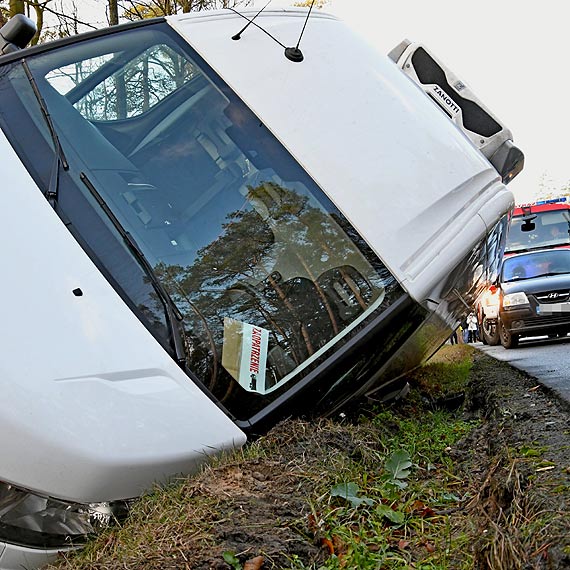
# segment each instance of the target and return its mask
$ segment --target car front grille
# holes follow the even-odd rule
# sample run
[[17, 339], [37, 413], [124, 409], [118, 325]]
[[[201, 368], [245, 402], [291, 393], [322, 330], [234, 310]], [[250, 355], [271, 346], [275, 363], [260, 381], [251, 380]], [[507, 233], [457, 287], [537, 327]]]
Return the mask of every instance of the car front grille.
[[562, 325], [570, 326], [570, 315], [560, 315], [552, 315], [532, 317], [528, 317], [524, 319], [524, 327], [544, 327]]
[[534, 296], [539, 303], [543, 304], [554, 303], [558, 303], [568, 301], [570, 297], [570, 291], [566, 290], [567, 291], [551, 291], [539, 293], [535, 294]]

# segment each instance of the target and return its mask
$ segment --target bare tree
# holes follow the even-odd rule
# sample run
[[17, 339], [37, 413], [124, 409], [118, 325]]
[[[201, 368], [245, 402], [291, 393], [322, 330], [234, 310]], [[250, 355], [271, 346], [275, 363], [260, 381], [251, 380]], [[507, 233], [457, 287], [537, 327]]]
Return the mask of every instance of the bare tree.
[[31, 45], [36, 45], [40, 40], [44, 25], [44, 15], [47, 4], [52, 0], [37, 1], [29, 0], [27, 2], [27, 6], [28, 14], [32, 9], [35, 13], [35, 16], [37, 31], [31, 41]]
[[[16, 14], [25, 14], [35, 19], [38, 30], [32, 41], [32, 45], [42, 41], [51, 40], [76, 34], [87, 29], [96, 29], [104, 24], [106, 18], [108, 25], [117, 25], [121, 18], [129, 20], [136, 20], [220, 8], [229, 8], [248, 5], [253, 0], [108, 0], [102, 7], [102, 18], [99, 24], [82, 20], [79, 16], [81, 9], [77, 7], [76, 0], [71, 0], [64, 3], [63, 0], [0, 0], [0, 25], [4, 24], [8, 19]], [[46, 17], [49, 13], [51, 21], [46, 24]]]
[[9, 17], [13, 17], [17, 14], [24, 14], [25, 12], [25, 4], [24, 0], [10, 0], [9, 3]]
[[118, 4], [117, 0], [108, 0], [108, 20], [110, 26], [117, 25], [119, 24], [119, 15]]
[[9, 17], [9, 8], [4, 5], [4, 3], [0, 3], [0, 26], [3, 26], [7, 21]]
[[31, 42], [32, 46], [38, 43], [43, 28], [44, 20], [44, 9], [51, 0], [9, 0], [8, 15], [10, 18], [18, 14], [25, 14], [29, 16], [31, 11], [35, 11], [35, 15], [37, 31]]
[[300, 0], [296, 2], [294, 2], [294, 6], [301, 7], [306, 7], [308, 8], [312, 6], [312, 5], [316, 8], [322, 9], [322, 8], [330, 3], [330, 0]]
[[[75, 0], [67, 1], [64, 6], [63, 0], [5, 0], [0, 2], [0, 26], [16, 14], [25, 14], [36, 21], [37, 32], [31, 42], [32, 46], [40, 42], [64, 37], [78, 33], [80, 27], [97, 28], [93, 24], [79, 20], [78, 11]], [[47, 14], [51, 17], [51, 22], [46, 23]]]
[[135, 20], [190, 12], [195, 11], [209, 10], [219, 8], [227, 8], [250, 4], [252, 0], [123, 0], [118, 3], [123, 10], [122, 14], [126, 19]]

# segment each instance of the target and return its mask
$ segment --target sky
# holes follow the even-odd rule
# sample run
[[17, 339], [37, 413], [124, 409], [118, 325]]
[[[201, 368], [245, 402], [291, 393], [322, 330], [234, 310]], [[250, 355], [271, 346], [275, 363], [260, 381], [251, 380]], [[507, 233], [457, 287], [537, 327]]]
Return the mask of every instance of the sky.
[[403, 0], [399, 2], [383, 2], [379, 0], [333, 0], [325, 9], [338, 15], [385, 54], [404, 38], [423, 44], [469, 85], [482, 102], [512, 131], [515, 144], [525, 153], [525, 169], [509, 185], [517, 203], [530, 201], [546, 189], [555, 192], [569, 185], [570, 179], [567, 136], [570, 131], [570, 108], [568, 104], [570, 93], [568, 26], [570, 19], [570, 2], [566, 0], [527, 1], [513, 0], [480, 0], [468, 3], [419, 0]]
[[[570, 184], [570, 169], [567, 165], [566, 133], [570, 133], [570, 111], [566, 100], [570, 94], [570, 76], [567, 71], [570, 52], [567, 38], [570, 19], [570, 2], [566, 0], [523, 1], [519, 0], [479, 0], [470, 3], [426, 0], [330, 0], [324, 10], [340, 17], [358, 33], [382, 52], [387, 53], [404, 38], [423, 44], [469, 86], [480, 99], [513, 133], [514, 143], [525, 153], [525, 169], [509, 184], [517, 203], [529, 202], [545, 191], [555, 193]], [[86, 11], [98, 11], [99, 19], [107, 0], [83, 0], [79, 3], [81, 15]], [[273, 0], [270, 7], [290, 6], [293, 0]], [[254, 0], [254, 7], [261, 8], [267, 0]]]
[[517, 203], [530, 202], [547, 189], [555, 193], [570, 183], [567, 136], [570, 131], [570, 78], [568, 73], [570, 4], [567, 0], [526, 1], [514, 0], [480, 0], [471, 3], [419, 0], [402, 0], [398, 2], [375, 0], [332, 0], [325, 10], [337, 15], [383, 52], [387, 53], [404, 38], [423, 44], [467, 84], [480, 99], [513, 133], [514, 143], [525, 153], [525, 168], [509, 185]]

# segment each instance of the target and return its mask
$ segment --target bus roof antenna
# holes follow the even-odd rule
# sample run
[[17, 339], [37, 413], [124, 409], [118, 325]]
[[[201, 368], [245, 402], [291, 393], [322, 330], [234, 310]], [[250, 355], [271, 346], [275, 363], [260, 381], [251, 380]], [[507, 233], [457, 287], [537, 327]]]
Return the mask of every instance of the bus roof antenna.
[[289, 47], [285, 49], [285, 55], [288, 60], [295, 62], [302, 62], [304, 58], [303, 54], [299, 48], [300, 43], [312, 10], [315, 0], [312, 0], [305, 22], [297, 43], [296, 47]]
[[248, 18], [248, 22], [236, 35], [232, 36], [232, 40], [237, 40], [241, 39], [241, 35], [247, 28], [257, 17], [271, 2], [273, 0], [269, 0], [255, 15], [250, 21]]
[[254, 20], [265, 8], [269, 3], [269, 2], [253, 17], [255, 18], [250, 19], [246, 16], [233, 8], [227, 8], [239, 16], [243, 18], [248, 21], [248, 24], [239, 32], [232, 37], [233, 40], [239, 40], [244, 30], [251, 24], [252, 24], [267, 35], [274, 41], [282, 47], [285, 48], [285, 45], [276, 38], [266, 30], [256, 23], [255, 24]]

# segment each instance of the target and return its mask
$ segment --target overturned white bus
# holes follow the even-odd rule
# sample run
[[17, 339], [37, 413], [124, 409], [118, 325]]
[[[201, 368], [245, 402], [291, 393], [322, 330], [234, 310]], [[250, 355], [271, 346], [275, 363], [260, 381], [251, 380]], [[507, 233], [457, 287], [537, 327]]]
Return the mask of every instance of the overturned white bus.
[[[425, 48], [403, 43], [389, 58], [378, 53], [332, 16], [313, 13], [299, 46], [306, 10], [265, 11], [244, 31], [254, 14], [228, 10], [145, 21], [82, 35], [27, 49], [28, 21], [12, 21], [0, 31], [4, 55], [0, 57], [0, 161], [3, 180], [3, 222], [0, 229], [5, 275], [0, 285], [6, 304], [3, 312], [0, 437], [0, 568], [32, 567], [97, 531], [151, 484], [194, 469], [209, 454], [243, 443], [247, 433], [258, 433], [290, 414], [330, 414], [355, 397], [398, 392], [405, 374], [433, 354], [495, 272], [503, 254], [506, 217], [514, 198], [504, 184], [522, 168], [522, 157], [507, 130]], [[430, 88], [452, 110], [444, 112], [426, 94]]]

